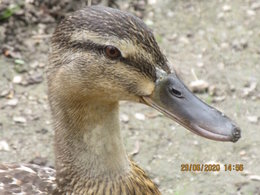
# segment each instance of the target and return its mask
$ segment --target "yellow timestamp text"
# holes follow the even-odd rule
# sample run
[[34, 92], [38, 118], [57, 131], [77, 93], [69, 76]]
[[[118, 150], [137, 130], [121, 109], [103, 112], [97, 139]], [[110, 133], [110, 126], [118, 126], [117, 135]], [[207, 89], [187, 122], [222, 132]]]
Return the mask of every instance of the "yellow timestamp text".
[[181, 171], [184, 172], [218, 172], [223, 170], [224, 171], [230, 171], [228, 172], [235, 171], [240, 172], [244, 170], [244, 165], [242, 164], [218, 164], [220, 163], [212, 164], [200, 164], [193, 163], [195, 164], [190, 163], [192, 164], [181, 164]]

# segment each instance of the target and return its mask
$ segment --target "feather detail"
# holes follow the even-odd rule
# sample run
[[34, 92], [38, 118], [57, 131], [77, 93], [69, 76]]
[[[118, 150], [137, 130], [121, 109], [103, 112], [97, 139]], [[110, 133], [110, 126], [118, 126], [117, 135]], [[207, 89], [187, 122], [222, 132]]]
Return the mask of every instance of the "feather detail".
[[158, 187], [154, 184], [140, 167], [131, 160], [131, 170], [128, 174], [123, 176], [119, 175], [101, 178], [90, 178], [86, 180], [82, 180], [81, 178], [77, 178], [77, 183], [73, 186], [67, 183], [63, 183], [59, 185], [54, 194], [60, 195], [64, 195], [68, 193], [68, 188], [73, 189], [70, 193], [74, 193], [80, 195], [97, 194], [108, 195], [112, 194], [129, 195], [135, 194], [136, 195], [143, 195], [141, 194], [148, 195], [146, 194], [160, 195]]
[[25, 195], [34, 194], [45, 195], [49, 194], [54, 190], [56, 186], [55, 181], [55, 170], [48, 167], [41, 167], [37, 165], [31, 164], [0, 164], [0, 194], [9, 195]]
[[84, 181], [79, 178], [74, 178], [74, 186], [70, 186], [68, 183], [64, 183], [66, 186], [59, 186], [59, 188], [56, 187], [55, 176], [55, 170], [48, 167], [41, 167], [37, 165], [31, 164], [0, 164], [0, 194], [7, 195], [50, 195], [48, 194], [63, 195], [73, 194], [82, 195], [86, 195], [90, 194], [97, 195], [101, 194], [106, 195], [115, 194], [126, 195], [133, 194], [137, 195], [148, 194], [159, 195], [160, 193], [157, 186], [153, 183], [145, 173], [138, 165], [131, 161], [131, 171], [128, 175], [122, 176], [115, 176], [115, 178], [101, 178], [84, 180]]

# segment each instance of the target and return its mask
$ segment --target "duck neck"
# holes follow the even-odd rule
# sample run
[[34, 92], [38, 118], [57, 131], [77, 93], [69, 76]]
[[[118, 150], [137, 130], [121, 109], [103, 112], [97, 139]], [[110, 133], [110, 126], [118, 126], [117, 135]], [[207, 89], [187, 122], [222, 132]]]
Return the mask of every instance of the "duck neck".
[[111, 102], [107, 103], [94, 101], [84, 101], [84, 103], [77, 101], [66, 101], [66, 104], [60, 104], [52, 105], [52, 110], [54, 115], [55, 133], [55, 144], [56, 160], [57, 178], [64, 178], [59, 181], [62, 182], [66, 178], [70, 178], [70, 180], [81, 179], [86, 180], [90, 178], [101, 178], [125, 174], [129, 172], [130, 164], [122, 140], [119, 122], [119, 107], [118, 102]]

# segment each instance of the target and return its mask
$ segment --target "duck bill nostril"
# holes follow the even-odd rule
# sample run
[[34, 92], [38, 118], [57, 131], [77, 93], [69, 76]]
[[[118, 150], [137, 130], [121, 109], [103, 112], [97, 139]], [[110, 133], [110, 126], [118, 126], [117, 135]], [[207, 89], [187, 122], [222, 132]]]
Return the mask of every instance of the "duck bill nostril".
[[172, 87], [169, 87], [169, 90], [172, 95], [176, 97], [181, 98], [183, 97], [181, 92], [178, 90]]
[[241, 131], [239, 127], [235, 126], [229, 118], [219, 111], [203, 102], [193, 94], [189, 90], [175, 74], [170, 74], [156, 82], [155, 90], [151, 96], [147, 97], [143, 97], [144, 102], [148, 105], [154, 108], [163, 113], [170, 118], [174, 120], [194, 133], [206, 138], [218, 141], [227, 141], [236, 142], [241, 136]]

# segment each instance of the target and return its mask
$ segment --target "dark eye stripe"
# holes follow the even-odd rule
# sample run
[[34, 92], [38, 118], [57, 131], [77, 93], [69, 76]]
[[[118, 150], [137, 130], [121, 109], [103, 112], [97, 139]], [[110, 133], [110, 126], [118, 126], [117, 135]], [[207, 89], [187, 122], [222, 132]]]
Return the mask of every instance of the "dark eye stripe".
[[148, 61], [142, 58], [133, 59], [130, 57], [128, 58], [122, 58], [119, 60], [126, 64], [132, 67], [133, 67], [139, 72], [145, 76], [147, 76], [153, 80], [154, 82], [156, 79], [156, 73], [155, 66], [152, 65], [146, 62]]
[[97, 52], [102, 53], [104, 49], [106, 46], [104, 45], [95, 43], [91, 41], [71, 41], [69, 45], [70, 48], [80, 49], [82, 50], [89, 51], [93, 51]]
[[[121, 56], [121, 57], [117, 59], [119, 60], [127, 65], [131, 66], [131, 67], [135, 68], [135, 70], [139, 72], [145, 76], [151, 78], [154, 82], [156, 79], [156, 73], [155, 66], [152, 65], [148, 63], [146, 59], [142, 58], [135, 58], [130, 56], [130, 57], [125, 58]], [[68, 43], [65, 44], [66, 48], [71, 48], [88, 51], [92, 51], [97, 53], [101, 55], [102, 54], [104, 54], [104, 51], [107, 46], [107, 45], [98, 44], [93, 42], [89, 40], [85, 41], [70, 41], [68, 45]], [[60, 47], [65, 47], [62, 45], [60, 45]]]

